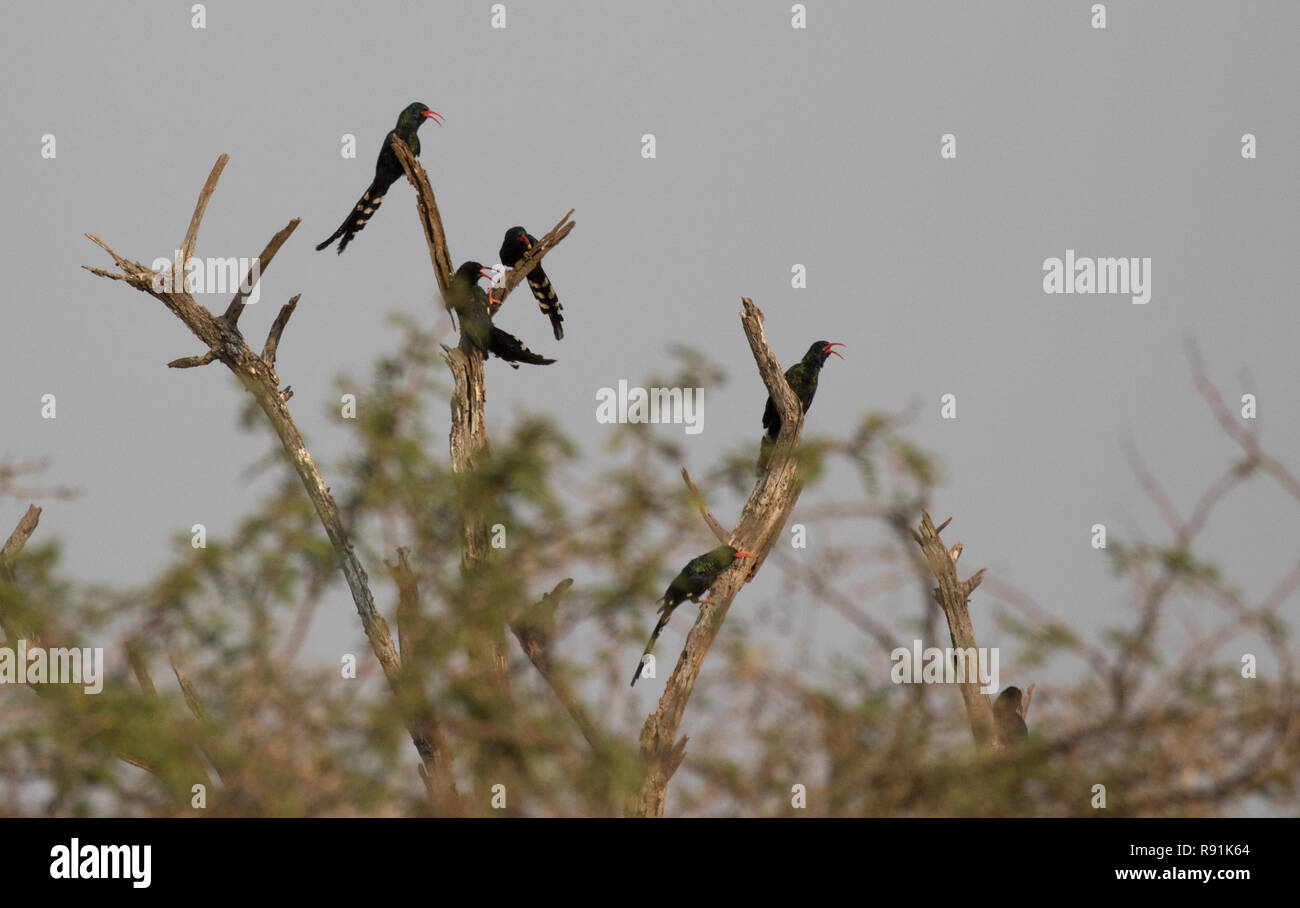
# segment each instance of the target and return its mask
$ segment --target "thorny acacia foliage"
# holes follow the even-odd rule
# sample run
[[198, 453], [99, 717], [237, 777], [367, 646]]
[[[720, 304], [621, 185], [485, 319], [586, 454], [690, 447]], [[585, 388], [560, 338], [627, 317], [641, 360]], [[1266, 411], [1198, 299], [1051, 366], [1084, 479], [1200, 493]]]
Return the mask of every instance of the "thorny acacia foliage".
[[[1273, 593], [1253, 602], [1195, 544], [1221, 503], [1247, 482], [1272, 483], [1287, 492], [1291, 473], [1248, 436], [1234, 436], [1243, 451], [1199, 501], [1175, 508], [1134, 449], [1134, 470], [1168, 525], [1152, 539], [1113, 533], [1107, 553], [1132, 604], [1129, 621], [1100, 636], [1080, 631], [1071, 615], [1022, 594], [1007, 577], [987, 576], [970, 607], [980, 645], [1002, 647], [1002, 683], [1037, 683], [1028, 745], [1005, 752], [977, 752], [953, 687], [888, 683], [888, 650], [916, 637], [943, 647], [946, 633], [910, 532], [938, 483], [933, 460], [904, 439], [907, 416], [870, 414], [848, 438], [807, 437], [801, 454], [809, 484], [792, 519], [860, 543], [773, 550], [782, 590], [770, 598], [750, 589], [729, 618], [689, 712], [690, 754], [670, 787], [669, 813], [791, 815], [790, 785], [808, 785], [808, 813], [834, 815], [1089, 815], [1092, 785], [1107, 785], [1109, 814], [1211, 814], [1255, 809], [1294, 812], [1299, 748], [1289, 640], [1282, 619], [1300, 572], [1280, 564]], [[613, 432], [602, 474], [543, 418], [519, 417], [493, 443], [492, 461], [470, 479], [453, 477], [441, 455], [448, 389], [437, 341], [412, 318], [402, 318], [400, 345], [364, 384], [355, 453], [327, 471], [381, 607], [412, 653], [455, 755], [459, 787], [472, 813], [490, 814], [488, 785], [507, 785], [509, 812], [533, 815], [615, 815], [641, 778], [634, 744], [645, 710], [629, 705], [625, 677], [652, 619], [652, 602], [680, 561], [713, 543], [677, 476], [683, 453], [669, 434], [634, 425]], [[39, 529], [0, 584], [3, 625], [50, 645], [104, 645], [112, 674], [98, 698], [61, 688], [0, 690], [0, 806], [9, 814], [189, 814], [192, 783], [209, 784], [207, 815], [419, 814], [428, 809], [409, 739], [357, 630], [358, 681], [342, 681], [336, 663], [307, 657], [303, 640], [323, 608], [337, 608], [344, 594], [330, 548], [299, 485], [272, 450], [264, 464], [279, 485], [230, 536], [195, 551], [183, 537], [169, 566], [137, 590], [111, 590], [73, 580]], [[522, 631], [510, 641], [511, 715], [491, 715], [463, 655], [482, 613], [459, 608], [472, 594], [461, 575], [458, 512], [468, 505], [508, 528], [508, 556], [490, 578], [486, 597]], [[738, 443], [732, 461], [696, 479], [715, 513], [732, 513], [751, 476], [757, 438]], [[531, 633], [547, 638], [551, 671], [586, 710], [585, 731], [522, 653]], [[418, 614], [398, 615], [398, 592], [383, 567], [403, 545], [419, 587]], [[648, 384], [720, 386], [706, 359], [684, 351], [680, 376], [649, 377]], [[840, 622], [856, 637], [849, 654], [828, 659], [809, 624]], [[1185, 635], [1178, 615], [1208, 603], [1222, 620]], [[686, 633], [684, 620], [661, 640], [661, 679]], [[1260, 655], [1260, 678], [1241, 679], [1240, 653]], [[1072, 683], [1043, 682], [1057, 664], [1077, 668]], [[563, 576], [576, 579], [572, 587], [534, 605]], [[862, 480], [857, 501], [842, 493], [854, 473]], [[1219, 416], [1211, 383], [1199, 385]]]

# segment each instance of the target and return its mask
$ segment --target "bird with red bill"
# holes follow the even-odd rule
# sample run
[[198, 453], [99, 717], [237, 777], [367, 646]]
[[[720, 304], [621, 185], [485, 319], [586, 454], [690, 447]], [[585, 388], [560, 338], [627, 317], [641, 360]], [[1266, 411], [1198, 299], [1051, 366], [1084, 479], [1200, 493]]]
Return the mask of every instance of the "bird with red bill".
[[[843, 343], [820, 340], [813, 343], [800, 361], [789, 368], [785, 373], [786, 380], [800, 402], [803, 413], [807, 413], [817, 390], [820, 373], [830, 355], [845, 359], [835, 347], [847, 346]], [[769, 395], [764, 411], [762, 423], [765, 430], [765, 436], [761, 441], [757, 472], [762, 474], [769, 465], [771, 452], [782, 426], [781, 416], [773, 400]]]

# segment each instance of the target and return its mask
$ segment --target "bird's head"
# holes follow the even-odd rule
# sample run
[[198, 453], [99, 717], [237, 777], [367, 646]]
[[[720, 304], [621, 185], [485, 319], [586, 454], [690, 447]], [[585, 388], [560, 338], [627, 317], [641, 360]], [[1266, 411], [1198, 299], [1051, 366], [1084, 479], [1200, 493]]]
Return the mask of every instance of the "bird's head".
[[995, 707], [1013, 712], [1018, 712], [1023, 698], [1022, 691], [1017, 687], [1013, 686], [1009, 686], [999, 695], [995, 703]]
[[471, 285], [475, 285], [480, 278], [491, 275], [491, 272], [480, 263], [476, 261], [466, 261], [460, 265], [455, 273], [455, 277]]
[[424, 119], [432, 119], [439, 125], [443, 125], [441, 115], [421, 102], [413, 102], [405, 108], [399, 116], [398, 123], [398, 128], [407, 127], [418, 128], [422, 123]]
[[501, 248], [500, 253], [503, 262], [512, 264], [516, 263], [527, 254], [528, 249], [533, 245], [533, 239], [522, 226], [515, 226], [506, 231]]
[[819, 367], [825, 363], [830, 355], [834, 355], [843, 359], [844, 357], [834, 348], [838, 346], [845, 346], [843, 343], [820, 340], [811, 345], [805, 356], [805, 360], [815, 363]]

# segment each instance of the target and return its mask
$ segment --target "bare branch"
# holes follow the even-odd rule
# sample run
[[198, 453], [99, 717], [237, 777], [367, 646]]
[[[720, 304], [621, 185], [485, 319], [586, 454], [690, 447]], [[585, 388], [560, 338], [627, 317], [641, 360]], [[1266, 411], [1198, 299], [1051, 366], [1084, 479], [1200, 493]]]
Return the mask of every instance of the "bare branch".
[[193, 255], [197, 239], [197, 235], [209, 201], [214, 192], [221, 174], [229, 159], [228, 155], [223, 153], [217, 159], [201, 191], [188, 228], [181, 246], [179, 263], [182, 269]]
[[65, 500], [77, 497], [78, 492], [75, 488], [64, 486], [31, 486], [19, 481], [22, 477], [35, 475], [43, 472], [49, 467], [48, 458], [35, 461], [23, 462], [0, 462], [0, 497], [24, 498], [61, 499]]
[[[956, 573], [956, 561], [939, 536], [940, 529], [951, 523], [951, 517], [936, 528], [928, 513], [923, 512], [919, 529], [911, 532], [924, 554], [931, 570], [940, 585], [934, 595], [946, 615], [954, 648], [978, 650], [968, 608], [968, 598], [984, 577], [984, 569], [979, 570], [964, 582], [959, 580]], [[996, 733], [996, 725], [989, 697], [982, 692], [979, 680], [962, 681], [959, 685], [975, 740], [978, 746], [1005, 746]]]
[[396, 620], [398, 627], [398, 644], [402, 658], [409, 661], [416, 648], [415, 641], [419, 634], [420, 611], [418, 582], [409, 563], [409, 548], [398, 547], [396, 564], [383, 561], [398, 588], [399, 600], [396, 611]]
[[779, 548], [774, 548], [777, 564], [783, 571], [788, 571], [820, 600], [843, 616], [870, 637], [887, 656], [895, 648], [896, 642], [890, 629], [864, 612], [857, 603], [831, 585], [817, 569], [799, 564], [781, 554]]
[[[285, 404], [290, 394], [281, 391], [274, 369], [245, 343], [232, 320], [218, 319], [193, 299], [183, 286], [157, 291], [152, 286], [153, 271], [117, 255], [97, 237], [87, 236], [112, 256], [133, 285], [161, 300], [240, 380], [253, 395], [279, 437], [286, 456], [300, 478], [334, 549], [371, 647], [399, 703], [403, 702], [400, 658], [386, 622], [375, 606], [365, 571], [353, 549], [335, 503]], [[408, 711], [403, 711], [409, 732], [424, 765], [423, 775], [436, 808], [458, 810], [445, 761], [446, 756], [428, 728]], [[228, 157], [221, 154], [200, 196], [183, 249], [192, 252], [202, 215]], [[297, 218], [268, 243], [264, 254], [269, 259], [298, 224]]]
[[279, 341], [289, 319], [293, 313], [300, 298], [301, 294], [296, 294], [281, 308], [268, 334], [262, 355], [262, 359], [270, 369], [274, 370]]
[[241, 284], [223, 316], [224, 321], [232, 328], [236, 327], [245, 305], [245, 301], [260, 278], [266, 271], [275, 255], [300, 223], [300, 218], [294, 218], [270, 239], [256, 261], [251, 264], [249, 272]]
[[1105, 653], [1078, 634], [1068, 625], [1045, 610], [1030, 596], [1014, 584], [994, 576], [989, 576], [987, 590], [997, 598], [1027, 615], [1047, 630], [1059, 636], [1080, 651], [1081, 656], [1100, 678], [1108, 677], [1109, 668]]
[[693, 501], [699, 509], [704, 520], [719, 542], [725, 545], [731, 542], [730, 536], [711, 512], [702, 494], [695, 484], [686, 468], [682, 466], [681, 473]]
[[[488, 451], [485, 418], [485, 390], [483, 357], [462, 334], [457, 350], [443, 345], [445, 360], [453, 376], [454, 386], [451, 403], [452, 424], [449, 438], [453, 473], [469, 474]], [[445, 299], [452, 281], [454, 267], [433, 189], [425, 170], [401, 139], [394, 135], [390, 144], [416, 194], [418, 212], [438, 285]], [[470, 635], [469, 654], [472, 662], [486, 670], [486, 682], [497, 702], [503, 721], [511, 719], [508, 709], [511, 699], [510, 676], [505, 637], [505, 624], [495, 625]], [[468, 506], [461, 509], [462, 535], [462, 574], [469, 579], [483, 567], [490, 555], [486, 520], [478, 507]], [[573, 228], [565, 216], [526, 263], [531, 267]], [[488, 603], [471, 602], [469, 609], [482, 612]], [[544, 651], [534, 649], [529, 657], [544, 655]], [[594, 730], [594, 726], [584, 727], [584, 735]]]
[[[28, 509], [20, 520], [0, 551], [0, 580], [13, 584], [14, 580], [12, 565], [37, 527], [42, 509], [30, 504]], [[16, 627], [17, 622], [0, 608], [0, 629], [11, 638], [25, 638], [29, 645], [38, 645], [41, 638], [29, 627]], [[117, 748], [114, 753], [118, 759], [151, 773], [155, 772], [150, 762], [139, 754], [130, 753]], [[52, 687], [29, 679], [26, 685], [42, 699], [52, 695]]]
[[416, 191], [418, 211], [424, 232], [436, 278], [441, 292], [445, 295], [448, 290], [454, 270], [445, 232], [432, 188], [426, 172], [405, 143], [398, 136], [393, 136], [391, 146], [395, 152], [407, 178]]
[[1154, 504], [1169, 528], [1176, 532], [1181, 525], [1181, 519], [1172, 501], [1164, 491], [1155, 476], [1146, 465], [1130, 436], [1126, 436], [1123, 441], [1125, 456], [1143, 488]]
[[529, 247], [522, 259], [504, 275], [499, 287], [495, 288], [490, 311], [493, 315], [498, 311], [506, 298], [541, 262], [542, 258], [564, 239], [577, 224], [569, 219], [575, 209], [570, 209], [550, 231]]
[[741, 320], [761, 376], [784, 418], [779, 440], [786, 445], [771, 459], [768, 469], [759, 476], [735, 529], [729, 535], [735, 545], [755, 553], [752, 568], [739, 561], [720, 576], [713, 586], [708, 600], [701, 603], [699, 613], [654, 713], [647, 718], [640, 736], [640, 751], [647, 775], [637, 798], [628, 805], [627, 813], [634, 816], [662, 816], [668, 782], [685, 757], [685, 739], [676, 739], [687, 704], [709, 650], [737, 593], [762, 564], [785, 524], [801, 490], [798, 459], [788, 456], [790, 448], [797, 443], [803, 424], [801, 408], [765, 338], [762, 313], [749, 298], [743, 298]]
[[85, 236], [111, 256], [115, 262], [123, 271], [130, 272], [134, 264], [122, 258], [102, 240], [93, 234], [87, 233], [83, 235]]
[[[42, 509], [34, 505], [29, 505], [28, 509], [20, 519], [0, 551], [0, 570], [8, 574], [11, 570], [11, 566], [37, 527]], [[7, 579], [13, 580], [11, 574]]]
[[[1146, 588], [1139, 605], [1139, 619], [1136, 630], [1123, 641], [1111, 671], [1110, 684], [1115, 715], [1121, 713], [1127, 706], [1130, 688], [1142, 663], [1138, 659], [1157, 630], [1162, 608], [1177, 580], [1178, 568], [1166, 561], [1161, 564], [1160, 575]], [[1239, 470], [1233, 466], [1220, 476], [1201, 497], [1193, 508], [1192, 514], [1185, 523], [1180, 522], [1175, 529], [1175, 546], [1185, 552], [1206, 524], [1212, 511], [1243, 478]]]
[[194, 718], [199, 722], [201, 726], [209, 727], [213, 725], [212, 717], [207, 710], [193, 685], [181, 671], [174, 658], [169, 658], [169, 662], [182, 692], [186, 704]]
[[209, 350], [206, 354], [190, 356], [175, 359], [167, 364], [169, 368], [184, 369], [204, 366], [215, 361], [217, 357], [213, 351]]
[[1196, 388], [1210, 406], [1213, 413], [1223, 429], [1242, 449], [1248, 457], [1246, 466], [1259, 469], [1273, 478], [1296, 500], [1300, 502], [1300, 481], [1279, 461], [1263, 452], [1256, 436], [1245, 428], [1239, 418], [1235, 417], [1206, 372], [1204, 361], [1195, 343], [1188, 341], [1187, 352]]
[[524, 615], [510, 622], [510, 627], [524, 652], [569, 714], [593, 752], [604, 755], [609, 751], [605, 736], [596, 725], [568, 682], [555, 671], [550, 652], [555, 622], [554, 616], [555, 610], [564, 595], [573, 584], [572, 578], [566, 578], [560, 582]]
[[125, 647], [126, 654], [128, 662], [143, 692], [152, 696], [157, 696], [156, 689], [148, 668], [135, 643], [128, 641]]
[[454, 783], [451, 752], [432, 704], [426, 692], [420, 667], [427, 631], [427, 623], [421, 611], [418, 581], [409, 562], [409, 548], [398, 547], [396, 563], [384, 562], [398, 587], [399, 597], [396, 614], [402, 663], [400, 672], [393, 677], [393, 689], [409, 725], [418, 731], [416, 745], [425, 759], [422, 765], [422, 776], [438, 803], [449, 813], [458, 814], [463, 812]]

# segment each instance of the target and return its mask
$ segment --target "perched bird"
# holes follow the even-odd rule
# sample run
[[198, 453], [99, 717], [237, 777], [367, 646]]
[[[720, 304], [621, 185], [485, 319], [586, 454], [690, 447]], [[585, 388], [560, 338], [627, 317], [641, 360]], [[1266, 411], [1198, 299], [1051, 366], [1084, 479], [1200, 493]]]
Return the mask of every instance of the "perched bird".
[[[818, 385], [819, 374], [829, 356], [833, 354], [843, 359], [841, 354], [832, 348], [845, 344], [820, 340], [811, 345], [801, 361], [790, 367], [785, 373], [786, 380], [800, 401], [804, 414], [809, 410]], [[782, 424], [781, 416], [770, 395], [766, 403], [762, 421], [766, 434], [761, 443], [757, 472], [762, 473], [767, 467], [773, 446], [780, 432]]]
[[994, 714], [1002, 741], [1008, 746], [1028, 737], [1027, 725], [1020, 713], [1023, 692], [1017, 687], [1012, 686], [1005, 689], [994, 702]]
[[701, 601], [700, 597], [709, 591], [720, 575], [738, 559], [753, 557], [754, 553], [728, 545], [723, 545], [693, 559], [688, 563], [670, 584], [661, 600], [661, 616], [644, 651], [631, 683], [633, 686], [640, 676], [645, 655], [649, 654], [675, 608], [682, 602], [688, 599], [697, 603]]
[[512, 368], [518, 368], [517, 363], [544, 365], [554, 363], [554, 359], [545, 358], [529, 350], [518, 338], [493, 325], [487, 293], [477, 284], [480, 278], [494, 276], [492, 272], [476, 261], [467, 261], [461, 265], [453, 276], [448, 295], [449, 304], [459, 317], [462, 333], [472, 346], [485, 356], [491, 354], [508, 362]]
[[339, 255], [354, 237], [365, 225], [382, 202], [386, 193], [393, 183], [403, 175], [403, 169], [390, 143], [393, 136], [399, 136], [409, 147], [413, 155], [419, 156], [421, 148], [417, 132], [425, 119], [433, 119], [441, 126], [441, 115], [419, 102], [414, 102], [406, 107], [399, 116], [396, 127], [386, 136], [377, 161], [374, 179], [348, 216], [334, 233], [315, 248], [320, 252], [342, 236], [338, 249]]
[[[560, 313], [562, 308], [554, 289], [540, 262], [527, 276], [527, 280], [543, 314], [547, 315], [552, 325], [554, 336], [557, 341], [563, 338], [563, 317]], [[506, 233], [499, 253], [501, 261], [507, 268], [513, 268], [525, 255], [530, 247], [538, 242], [537, 238], [527, 233], [521, 225], [509, 229]]]

